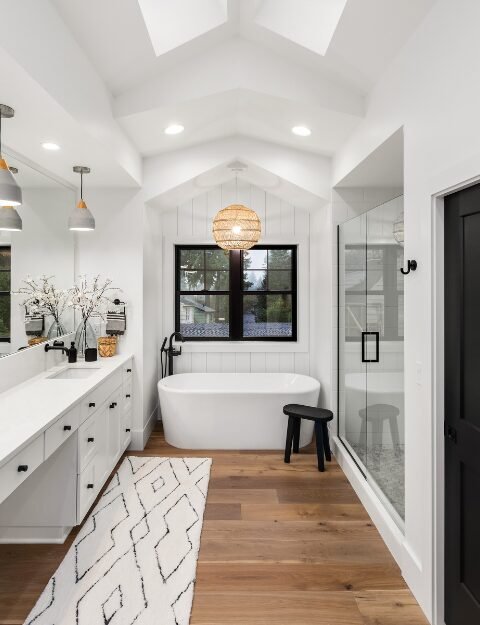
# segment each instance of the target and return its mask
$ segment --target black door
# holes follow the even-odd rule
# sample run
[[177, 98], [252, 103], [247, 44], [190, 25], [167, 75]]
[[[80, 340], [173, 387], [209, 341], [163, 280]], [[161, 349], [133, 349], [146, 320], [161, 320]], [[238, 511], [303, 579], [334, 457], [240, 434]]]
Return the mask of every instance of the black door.
[[446, 507], [445, 524], [445, 620], [447, 625], [480, 625], [480, 184], [447, 197], [445, 201], [445, 486]]

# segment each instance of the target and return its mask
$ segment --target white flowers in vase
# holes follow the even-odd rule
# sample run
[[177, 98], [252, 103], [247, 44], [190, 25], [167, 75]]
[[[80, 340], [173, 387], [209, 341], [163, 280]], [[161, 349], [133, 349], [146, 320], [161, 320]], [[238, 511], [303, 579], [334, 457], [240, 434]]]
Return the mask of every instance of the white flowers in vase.
[[112, 287], [112, 280], [107, 278], [103, 282], [99, 274], [90, 283], [86, 275], [81, 275], [79, 283], [75, 285], [71, 291], [71, 302], [74, 308], [80, 312], [83, 321], [87, 321], [93, 317], [100, 317], [103, 321], [106, 317], [108, 307], [114, 302], [113, 292], [118, 292], [118, 288]]
[[100, 274], [93, 278], [90, 283], [86, 275], [82, 275], [79, 282], [73, 288], [71, 294], [71, 301], [74, 308], [80, 312], [82, 319], [76, 333], [76, 343], [79, 354], [79, 356], [83, 356], [87, 348], [96, 346], [96, 338], [95, 333], [90, 323], [91, 318], [96, 317], [105, 321], [109, 307], [114, 303], [114, 294], [120, 290], [112, 286], [112, 280], [108, 279], [101, 280]]
[[71, 305], [71, 289], [60, 289], [56, 288], [53, 281], [54, 276], [44, 276], [34, 278], [27, 276], [22, 282], [23, 285], [16, 291], [12, 291], [12, 295], [23, 295], [24, 299], [21, 303], [26, 309], [29, 314], [38, 315], [48, 315], [53, 317], [54, 321], [52, 328], [55, 326], [55, 335], [59, 336], [66, 333], [61, 321], [62, 316], [67, 308]]

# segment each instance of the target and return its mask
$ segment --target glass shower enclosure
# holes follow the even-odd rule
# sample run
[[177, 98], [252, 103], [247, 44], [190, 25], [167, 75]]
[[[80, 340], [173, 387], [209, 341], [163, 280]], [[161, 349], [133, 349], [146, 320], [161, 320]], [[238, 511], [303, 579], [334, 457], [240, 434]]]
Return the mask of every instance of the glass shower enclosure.
[[358, 466], [396, 522], [402, 527], [404, 516], [404, 432], [403, 276], [400, 270], [403, 266], [403, 196], [394, 199], [338, 226], [338, 344], [339, 366], [338, 395], [339, 437]]

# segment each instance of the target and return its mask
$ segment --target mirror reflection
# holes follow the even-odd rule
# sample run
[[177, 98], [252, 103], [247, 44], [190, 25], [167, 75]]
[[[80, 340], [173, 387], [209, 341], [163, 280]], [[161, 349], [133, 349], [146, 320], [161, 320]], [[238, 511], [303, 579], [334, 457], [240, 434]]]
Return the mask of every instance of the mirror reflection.
[[0, 230], [0, 358], [31, 346], [69, 333], [74, 330], [74, 314], [69, 302], [69, 292], [74, 282], [74, 239], [66, 224], [68, 211], [75, 201], [75, 191], [15, 158], [8, 157], [8, 165], [19, 169], [15, 177], [23, 191], [23, 204], [16, 209], [22, 221], [22, 231]]

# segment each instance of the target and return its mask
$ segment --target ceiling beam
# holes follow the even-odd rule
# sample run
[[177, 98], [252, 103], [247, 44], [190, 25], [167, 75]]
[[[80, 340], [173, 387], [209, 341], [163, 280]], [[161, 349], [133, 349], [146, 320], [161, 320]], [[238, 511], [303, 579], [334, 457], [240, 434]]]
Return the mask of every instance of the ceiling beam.
[[329, 201], [331, 193], [331, 161], [327, 158], [261, 141], [239, 137], [231, 137], [145, 159], [144, 164], [144, 193], [145, 201], [152, 201], [176, 188], [189, 183], [203, 174], [237, 159], [251, 164], [301, 189], [325, 202]]
[[235, 38], [219, 45], [201, 55], [188, 60], [144, 83], [118, 96], [114, 101], [114, 113], [118, 119], [160, 108], [173, 106], [232, 90], [241, 89], [260, 93], [354, 116], [363, 117], [365, 109], [364, 95], [356, 89], [338, 83], [278, 55], [255, 43], [239, 38]]

